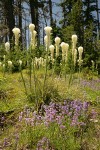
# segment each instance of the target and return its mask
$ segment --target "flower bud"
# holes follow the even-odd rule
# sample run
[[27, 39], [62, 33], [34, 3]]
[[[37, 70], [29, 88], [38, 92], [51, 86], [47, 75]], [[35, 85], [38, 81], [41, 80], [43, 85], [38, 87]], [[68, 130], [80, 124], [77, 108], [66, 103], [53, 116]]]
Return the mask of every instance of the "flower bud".
[[81, 55], [83, 52], [83, 47], [80, 46], [78, 49], [78, 51]]
[[79, 46], [81, 47], [78, 48], [79, 56], [80, 61], [82, 59], [83, 47]]
[[29, 28], [31, 32], [35, 29], [35, 25], [31, 23], [29, 26]]
[[54, 45], [50, 45], [49, 47], [51, 54], [51, 59], [55, 58], [54, 57]]
[[8, 61], [8, 66], [11, 67], [12, 65], [12, 61]]
[[20, 29], [15, 27], [16, 28], [12, 28], [14, 29], [12, 30], [15, 36], [20, 34]]
[[72, 35], [72, 59], [74, 59], [74, 52], [76, 48], [77, 40], [77, 35]]
[[5, 48], [7, 52], [10, 50], [10, 43], [8, 42], [5, 43]]
[[46, 49], [47, 51], [50, 45], [50, 37], [52, 28], [48, 26], [44, 28], [44, 29], [47, 37], [45, 37], [45, 40]]
[[5, 64], [2, 65], [3, 69], [5, 69]]
[[54, 51], [54, 45], [50, 45], [49, 47], [50, 51]]
[[77, 43], [77, 35], [72, 35], [72, 41], [73, 43]]
[[20, 29], [15, 27], [16, 28], [12, 28], [14, 29], [12, 30], [15, 36], [15, 45], [18, 45], [19, 41], [20, 33]]
[[22, 60], [19, 60], [20, 67], [22, 64]]
[[57, 37], [55, 39], [55, 44], [59, 45], [61, 40], [59, 39], [61, 38]]
[[60, 38], [58, 37], [55, 38], [56, 51], [56, 57], [60, 56], [59, 55], [59, 50]]
[[51, 32], [52, 28], [48, 26], [44, 28], [45, 32], [47, 36], [51, 34]]
[[67, 61], [68, 53], [69, 44], [65, 43], [66, 42], [62, 42], [60, 46], [61, 46], [62, 50], [62, 59], [66, 61]]

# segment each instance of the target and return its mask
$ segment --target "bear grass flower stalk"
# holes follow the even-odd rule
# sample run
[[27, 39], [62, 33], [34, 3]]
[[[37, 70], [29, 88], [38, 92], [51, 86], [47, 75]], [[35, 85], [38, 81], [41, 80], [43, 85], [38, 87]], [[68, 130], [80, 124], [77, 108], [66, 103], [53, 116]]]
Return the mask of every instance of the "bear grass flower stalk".
[[76, 48], [77, 40], [77, 35], [72, 35], [72, 60], [74, 57], [74, 52]]
[[69, 44], [65, 43], [66, 51], [65, 58], [65, 62], [69, 61], [68, 60], [68, 54]]
[[72, 51], [70, 53], [71, 62], [70, 63], [70, 72], [69, 81], [68, 88], [69, 88], [73, 80], [73, 76], [75, 71], [75, 61], [76, 57], [75, 59], [76, 55], [76, 49], [77, 39], [77, 35], [73, 34], [75, 35], [72, 35]]
[[[28, 59], [29, 65], [29, 70], [30, 74], [29, 72], [30, 80], [29, 78], [30, 82], [29, 80], [30, 84], [30, 93], [32, 90], [32, 84], [31, 86], [32, 80], [31, 82], [32, 78], [32, 69], [33, 67], [34, 79], [35, 77], [35, 71], [33, 66], [32, 65], [32, 61], [34, 64], [34, 60], [31, 55], [32, 55], [32, 52], [34, 56], [34, 51], [33, 50], [35, 49], [36, 45], [36, 38], [37, 32], [35, 30], [35, 25], [31, 23], [29, 26], [30, 33], [31, 37], [30, 42], [29, 57], [29, 61]], [[35, 82], [35, 78], [34, 80], [34, 84], [37, 84]]]
[[62, 49], [62, 60], [66, 62], [67, 62], [68, 58], [68, 52], [69, 44], [68, 44], [64, 42], [63, 41], [60, 45]]
[[75, 49], [74, 54], [74, 66], [76, 66], [77, 58], [77, 49]]
[[58, 37], [56, 37], [55, 40], [56, 52], [56, 59], [59, 55], [59, 50], [61, 39]]
[[[38, 87], [37, 83], [36, 70], [37, 69], [39, 69], [39, 58], [35, 57], [36, 58], [33, 58], [31, 63], [32, 69], [31, 67], [32, 71], [30, 72], [33, 72], [34, 88], [34, 97], [36, 110], [38, 111], [39, 101], [38, 97], [40, 96], [38, 96], [37, 85]], [[30, 88], [30, 91], [29, 100], [31, 100], [32, 102], [33, 98], [33, 92]]]
[[50, 42], [51, 42], [50, 39], [52, 28], [48, 26], [44, 28], [46, 36], [46, 41], [45, 39], [46, 44], [45, 42], [46, 48], [46, 60], [45, 73], [44, 78], [43, 91], [43, 95], [42, 93], [43, 100], [45, 96], [45, 89], [47, 77], [48, 61], [49, 50]]
[[83, 48], [81, 45], [79, 48], [78, 46], [79, 57], [78, 61], [79, 65], [80, 68], [82, 65], [83, 60], [82, 60]]
[[53, 64], [54, 54], [54, 47], [55, 49], [54, 45], [50, 45], [49, 47], [51, 55], [52, 64]]
[[35, 50], [36, 44], [36, 38], [37, 32], [35, 30], [35, 25], [31, 23], [29, 26], [29, 28], [31, 36], [30, 44], [33, 50], [34, 48]]
[[14, 27], [12, 31], [15, 37], [15, 44], [17, 47], [19, 43], [20, 33], [20, 29], [15, 27], [15, 29]]
[[9, 73], [12, 73], [12, 61], [9, 60], [8, 63]]
[[66, 51], [65, 42], [62, 42], [60, 45], [62, 49], [62, 61], [66, 61], [65, 60]]
[[46, 46], [47, 51], [50, 45], [50, 37], [52, 29], [52, 28], [48, 26], [44, 28], [46, 35], [45, 39], [46, 37], [45, 43], [46, 41], [46, 43], [47, 48]]
[[54, 71], [55, 69], [55, 65], [54, 60], [55, 62], [54, 57], [54, 49], [55, 49], [54, 45], [50, 45], [49, 47], [50, 53], [50, 59], [52, 63], [52, 80], [53, 78]]
[[48, 43], [48, 39], [47, 34], [44, 38], [45, 48], [46, 46], [46, 50], [47, 52]]
[[64, 66], [65, 70], [64, 68], [65, 80], [66, 78], [66, 67], [68, 59], [68, 51], [69, 45], [67, 43], [63, 42], [60, 44], [62, 51], [62, 61], [64, 64]]
[[11, 43], [7, 42], [5, 44], [5, 49], [7, 53], [10, 51], [10, 44]]
[[81, 45], [79, 48], [78, 46], [79, 59], [78, 58], [79, 71], [79, 82], [80, 80], [80, 74], [83, 61], [82, 58], [83, 51], [83, 47]]
[[[25, 92], [29, 101], [31, 101], [35, 100], [35, 105], [37, 109], [38, 107], [38, 102], [37, 98], [38, 100], [37, 96], [38, 98], [36, 87], [36, 76], [35, 72], [36, 66], [35, 61], [36, 63], [36, 58], [34, 54], [35, 54], [34, 51], [34, 50], [36, 47], [36, 34], [37, 34], [35, 30], [35, 25], [31, 23], [29, 26], [30, 33], [31, 37], [30, 42], [30, 47], [28, 51], [27, 52], [27, 66], [29, 70], [29, 89], [27, 89], [26, 84], [26, 83], [23, 76], [22, 71], [21, 72], [22, 79], [24, 84]], [[32, 85], [32, 72], [33, 74], [34, 85], [33, 83], [34, 86], [34, 90], [33, 92]], [[20, 62], [19, 60], [20, 68], [21, 66]], [[30, 92], [27, 92], [28, 91]]]

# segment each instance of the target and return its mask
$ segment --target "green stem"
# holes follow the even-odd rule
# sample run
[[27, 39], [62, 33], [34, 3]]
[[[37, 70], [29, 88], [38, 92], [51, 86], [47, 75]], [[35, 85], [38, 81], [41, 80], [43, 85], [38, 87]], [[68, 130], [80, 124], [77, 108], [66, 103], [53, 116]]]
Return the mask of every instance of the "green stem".
[[79, 84], [80, 82], [80, 78], [81, 66], [79, 64]]
[[[38, 109], [38, 102], [37, 97], [36, 84], [36, 78], [35, 67], [33, 66], [33, 71], [34, 79], [34, 92], [36, 105], [36, 109]], [[33, 64], [34, 65], [34, 61], [33, 60]]]
[[70, 86], [73, 80], [73, 67], [71, 67], [69, 80], [68, 87], [69, 89], [70, 87]]
[[5, 66], [3, 69], [3, 77], [5, 77]]
[[20, 65], [20, 70], [21, 76], [24, 86], [26, 96], [28, 96], [27, 90], [25, 82], [22, 71], [21, 67]]
[[66, 63], [65, 61], [65, 67], [64, 65], [65, 68], [65, 72], [64, 70], [65, 74], [65, 82], [66, 80]]
[[32, 72], [31, 68], [32, 70], [32, 65], [30, 60], [30, 64], [29, 73], [29, 79], [30, 87], [30, 91], [32, 91], [31, 85], [32, 81]]
[[42, 97], [44, 101], [44, 99], [45, 87], [47, 78], [47, 74], [48, 64], [48, 49], [47, 47], [46, 60], [46, 64], [45, 71], [44, 80], [43, 89], [43, 93]]

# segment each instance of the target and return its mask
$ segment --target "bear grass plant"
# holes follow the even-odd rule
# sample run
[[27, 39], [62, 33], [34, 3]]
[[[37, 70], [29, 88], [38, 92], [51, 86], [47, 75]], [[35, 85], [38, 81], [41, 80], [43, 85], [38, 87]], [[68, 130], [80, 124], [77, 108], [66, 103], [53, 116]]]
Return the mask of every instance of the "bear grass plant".
[[[41, 57], [37, 57], [38, 55], [42, 56], [38, 53], [36, 53], [37, 46], [36, 37], [35, 25], [31, 24], [29, 25], [30, 35], [30, 46], [28, 50], [25, 50], [21, 51], [20, 44], [19, 45], [20, 29], [18, 28], [14, 28], [13, 31], [15, 38], [15, 45], [13, 50], [10, 50], [9, 42], [5, 43], [6, 54], [3, 56], [3, 60], [2, 64], [3, 68], [3, 73], [5, 77], [5, 75], [6, 71], [13, 72], [20, 70], [21, 76], [25, 90], [25, 94], [26, 94], [28, 100], [31, 102], [33, 101], [35, 108], [36, 106], [37, 110], [41, 103], [49, 103], [47, 102], [51, 100], [49, 99], [55, 99], [59, 97], [59, 93], [57, 97], [57, 88], [53, 87], [53, 83], [49, 81], [48, 83], [49, 73], [50, 68], [51, 70], [52, 74], [51, 76], [53, 82], [54, 74], [58, 75], [56, 77], [61, 76], [59, 77], [64, 76], [66, 81], [66, 75], [69, 74], [69, 81], [68, 90], [73, 80], [73, 75], [75, 71], [77, 58], [75, 51], [76, 49], [77, 40], [77, 36], [76, 35], [72, 35], [72, 47], [68, 50], [69, 46], [68, 44], [63, 42], [61, 44], [61, 39], [58, 37], [55, 38], [55, 47], [53, 45], [53, 51], [50, 51], [51, 41], [51, 34], [52, 28], [50, 27], [45, 27], [44, 29], [46, 34], [45, 39], [45, 54], [43, 58]], [[39, 78], [36, 73], [41, 69], [39, 68], [43, 69], [44, 75], [43, 73], [43, 78]], [[24, 78], [23, 69], [26, 68], [28, 72], [27, 80], [25, 79]], [[81, 55], [79, 51], [79, 68], [81, 67], [80, 63], [82, 60], [82, 50]], [[10, 63], [12, 65], [7, 65]], [[55, 52], [54, 49], [54, 47], [55, 48]], [[56, 95], [55, 93], [56, 90]]]
[[[6, 53], [5, 51], [5, 57], [2, 57], [2, 65], [3, 69], [5, 69], [3, 73], [6, 79], [6, 72], [9, 71], [9, 75], [14, 71], [19, 71], [20, 75], [19, 80], [20, 86], [24, 87], [24, 92], [26, 96], [28, 103], [25, 101], [21, 109], [20, 103], [21, 105], [21, 98], [18, 97], [19, 101], [18, 100], [19, 105], [15, 106], [15, 108], [18, 107], [22, 110], [19, 115], [20, 116], [16, 115], [19, 120], [13, 127], [12, 134], [8, 134], [8, 138], [2, 141], [4, 149], [19, 149], [34, 149], [38, 150], [42, 149], [55, 150], [65, 150], [63, 149], [75, 150], [82, 149], [84, 144], [84, 139], [86, 139], [85, 132], [89, 132], [89, 126], [90, 120], [88, 119], [89, 115], [88, 114], [88, 110], [85, 111], [84, 106], [85, 108], [87, 103], [83, 103], [75, 101], [75, 105], [71, 99], [67, 101], [67, 105], [63, 104], [63, 100], [62, 100], [58, 91], [59, 87], [58, 86], [61, 79], [65, 82], [65, 87], [62, 86], [61, 88], [62, 96], [65, 91], [65, 99], [68, 93], [74, 97], [74, 93], [70, 93], [72, 82], [74, 83], [74, 73], [76, 70], [76, 64], [80, 65], [79, 66], [79, 78], [80, 80], [80, 75], [82, 63], [82, 51], [79, 55], [79, 59], [77, 63], [77, 53], [74, 53], [75, 48], [76, 50], [77, 37], [76, 35], [72, 36], [72, 48], [70, 48], [67, 55], [63, 52], [63, 56], [60, 46], [60, 39], [57, 37], [55, 40], [55, 47], [54, 56], [50, 53], [49, 49], [50, 43], [50, 38], [52, 27], [46, 27], [45, 30], [46, 34], [45, 41], [45, 54], [42, 59], [41, 55], [36, 53], [36, 31], [34, 30], [35, 26], [31, 23], [29, 27], [30, 29], [31, 37], [29, 50], [21, 51], [19, 46], [19, 29], [14, 28], [14, 32], [18, 32], [15, 36], [15, 46], [13, 51]], [[55, 102], [62, 101], [61, 104], [53, 104], [49, 102]], [[91, 118], [92, 115], [90, 113], [90, 117], [94, 123], [96, 118]], [[76, 98], [80, 96], [79, 90], [76, 95]], [[8, 61], [12, 62], [11, 66], [8, 65]], [[25, 107], [23, 111], [23, 106], [27, 103], [26, 109]], [[78, 90], [74, 86], [73, 90]], [[10, 133], [9, 128], [6, 133]], [[67, 86], [69, 88], [64, 88]], [[68, 81], [66, 85], [67, 79]]]

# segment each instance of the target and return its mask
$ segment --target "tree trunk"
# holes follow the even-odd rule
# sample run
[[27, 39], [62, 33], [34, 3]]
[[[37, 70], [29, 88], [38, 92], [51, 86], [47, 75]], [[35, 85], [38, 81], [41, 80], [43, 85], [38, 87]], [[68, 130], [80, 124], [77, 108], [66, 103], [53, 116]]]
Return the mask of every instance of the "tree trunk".
[[38, 10], [39, 8], [43, 8], [44, 6], [44, 2], [42, 1], [38, 2], [38, 0], [29, 0], [30, 7], [31, 13], [31, 19], [33, 24], [35, 24], [35, 29], [37, 32], [37, 42], [39, 46], [40, 44], [40, 35], [39, 37], [40, 33], [40, 32], [39, 28], [40, 30], [39, 25], [39, 15]]
[[38, 18], [39, 17], [38, 12], [38, 0], [29, 0], [31, 13], [31, 18], [32, 22], [35, 26], [35, 30], [37, 31], [37, 36], [38, 42], [39, 44], [39, 31]]
[[97, 40], [99, 40], [100, 36], [100, 32], [99, 29], [100, 31], [99, 18], [99, 13], [98, 4], [98, 0], [96, 0], [96, 5], [97, 17]]
[[9, 40], [12, 44], [12, 40], [13, 34], [12, 30], [15, 26], [15, 20], [13, 12], [14, 10], [13, 5], [14, 1], [12, 0], [6, 0], [2, 3], [4, 3], [4, 7], [7, 20], [7, 24], [9, 29]]
[[22, 11], [21, 0], [18, 1], [19, 14], [19, 27], [21, 31], [20, 42], [21, 50], [23, 48], [22, 44], [23, 44], [22, 38], [23, 40], [22, 35]]
[[49, 5], [50, 17], [50, 24], [51, 28], [53, 24], [53, 20], [52, 11], [52, 2], [53, 1], [49, 0]]

